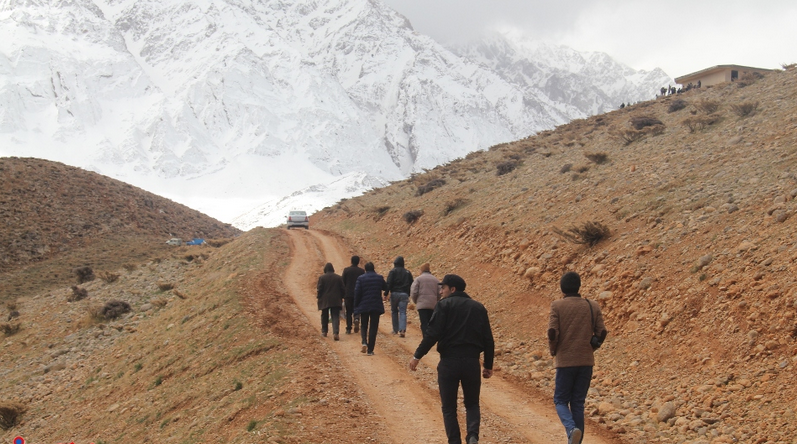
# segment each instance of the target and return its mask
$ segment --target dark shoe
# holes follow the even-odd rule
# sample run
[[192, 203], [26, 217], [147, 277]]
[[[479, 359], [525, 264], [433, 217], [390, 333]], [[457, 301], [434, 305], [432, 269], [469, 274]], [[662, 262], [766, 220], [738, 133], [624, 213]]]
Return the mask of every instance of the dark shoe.
[[471, 435], [467, 440], [467, 444], [478, 444], [478, 439], [475, 435]]
[[361, 353], [366, 353], [367, 351], [367, 345], [365, 344], [363, 344], [361, 349]]
[[345, 333], [346, 335], [347, 333], [347, 335], [352, 333], [353, 332], [349, 329], [347, 329]]
[[340, 339], [339, 335], [338, 334], [334, 334], [333, 337], [333, 338], [335, 341], [339, 341]]
[[358, 333], [359, 331], [359, 323], [360, 323], [359, 319], [355, 319], [354, 322], [354, 333]]
[[405, 337], [405, 331], [400, 331], [399, 334], [400, 337], [403, 338]]
[[570, 432], [570, 436], [568, 438], [568, 444], [581, 444], [582, 432], [579, 428], [575, 428]]
[[327, 332], [323, 332], [321, 333], [322, 337], [327, 337], [328, 333]]
[[374, 356], [374, 352], [373, 351], [369, 351], [368, 353], [367, 351], [367, 356]]

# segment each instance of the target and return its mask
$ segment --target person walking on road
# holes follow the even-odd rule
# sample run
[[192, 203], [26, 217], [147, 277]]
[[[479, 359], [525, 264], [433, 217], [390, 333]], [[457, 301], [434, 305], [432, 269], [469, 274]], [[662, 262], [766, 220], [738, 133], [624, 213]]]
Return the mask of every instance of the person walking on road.
[[354, 291], [357, 278], [366, 272], [362, 268], [358, 267], [360, 260], [359, 256], [355, 255], [351, 257], [351, 266], [344, 269], [342, 276], [345, 288], [345, 294], [346, 330], [346, 334], [352, 334], [352, 325], [354, 328], [354, 333], [359, 333], [359, 315], [354, 315]]
[[393, 334], [398, 334], [402, 337], [405, 337], [406, 331], [406, 313], [409, 300], [409, 294], [413, 279], [412, 274], [404, 268], [404, 257], [398, 256], [394, 261], [394, 268], [389, 272], [387, 280], [387, 287], [384, 293], [386, 301], [389, 293], [390, 298]]
[[[457, 417], [457, 397], [459, 385], [462, 385], [466, 415], [466, 444], [479, 444], [480, 408], [479, 402], [481, 382], [481, 377], [489, 378], [493, 375], [494, 349], [494, 340], [489, 321], [488, 313], [484, 306], [465, 293], [466, 283], [460, 276], [449, 274], [444, 277], [440, 285], [440, 294], [442, 298], [437, 304], [423, 338], [409, 363], [409, 368], [415, 372], [420, 359], [427, 354], [436, 342], [440, 358], [438, 366], [438, 382], [445, 428], [449, 444], [461, 444], [461, 434]], [[481, 370], [480, 355], [483, 351], [484, 355], [483, 371]]]
[[421, 274], [413, 281], [410, 291], [410, 299], [416, 306], [420, 321], [421, 331], [424, 334], [435, 307], [439, 299], [439, 289], [438, 285], [440, 281], [430, 273], [430, 263], [424, 263], [420, 268]]
[[322, 336], [326, 337], [328, 333], [328, 326], [331, 315], [331, 319], [333, 330], [333, 336], [335, 341], [339, 341], [339, 316], [345, 294], [345, 288], [342, 278], [334, 272], [334, 268], [331, 263], [327, 263], [324, 268], [324, 274], [318, 279], [317, 290], [318, 309], [321, 310], [321, 326]]
[[354, 313], [360, 316], [361, 323], [361, 327], [360, 331], [362, 340], [362, 347], [361, 352], [365, 353], [369, 356], [373, 356], [380, 316], [385, 313], [382, 297], [382, 293], [386, 287], [386, 283], [384, 277], [376, 273], [373, 262], [369, 262], [364, 265], [365, 273], [357, 278], [355, 286], [354, 297]]
[[556, 368], [554, 402], [557, 413], [566, 431], [569, 444], [580, 444], [584, 433], [584, 407], [591, 380], [594, 363], [594, 350], [602, 344], [608, 333], [605, 327], [601, 311], [597, 302], [582, 298], [579, 292], [581, 284], [580, 276], [572, 271], [564, 274], [559, 282], [564, 298], [552, 301], [547, 334], [550, 352], [554, 359]]

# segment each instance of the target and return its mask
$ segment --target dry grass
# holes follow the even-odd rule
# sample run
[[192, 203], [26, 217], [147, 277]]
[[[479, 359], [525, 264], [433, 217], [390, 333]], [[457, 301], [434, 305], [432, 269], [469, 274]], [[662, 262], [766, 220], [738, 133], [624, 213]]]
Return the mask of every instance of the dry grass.
[[605, 225], [599, 222], [589, 221], [579, 226], [573, 226], [564, 231], [558, 228], [554, 228], [553, 231], [558, 235], [568, 241], [577, 244], [586, 244], [590, 246], [594, 246], [603, 239], [608, 238], [611, 234], [610, 229]]
[[662, 121], [654, 117], [648, 116], [638, 116], [631, 118], [630, 123], [632, 127], [636, 130], [641, 130], [644, 128], [659, 125], [664, 125]]
[[681, 99], [674, 99], [670, 104], [667, 111], [669, 113], [675, 112], [685, 108], [688, 106], [688, 102], [685, 101]]
[[4, 322], [0, 324], [0, 331], [2, 331], [5, 336], [10, 336], [16, 334], [20, 329], [22, 325], [17, 322]]
[[76, 286], [71, 286], [72, 293], [67, 296], [67, 302], [74, 302], [79, 301], [88, 297], [88, 291], [84, 288]]
[[458, 198], [454, 200], [446, 203], [443, 210], [443, 214], [445, 217], [457, 209], [460, 208], [468, 203], [468, 200], [462, 198]]
[[515, 160], [512, 160], [500, 163], [497, 166], [496, 175], [501, 176], [509, 173], [515, 170], [519, 164], [519, 162]]
[[109, 284], [115, 282], [119, 279], [120, 275], [119, 274], [105, 271], [102, 271], [97, 273], [97, 275], [100, 279]]
[[589, 153], [584, 153], [584, 155], [587, 159], [596, 164], [603, 164], [607, 162], [609, 158], [607, 153], [603, 152], [593, 152]]
[[719, 107], [719, 101], [705, 99], [696, 103], [695, 106], [696, 108], [706, 114], [712, 114], [716, 112]]
[[443, 186], [447, 183], [442, 179], [434, 179], [419, 187], [418, 187], [416, 195], [421, 196], [425, 194]]
[[170, 282], [164, 282], [162, 281], [157, 283], [157, 285], [160, 291], [167, 291], [173, 289], [175, 286], [175, 284]]

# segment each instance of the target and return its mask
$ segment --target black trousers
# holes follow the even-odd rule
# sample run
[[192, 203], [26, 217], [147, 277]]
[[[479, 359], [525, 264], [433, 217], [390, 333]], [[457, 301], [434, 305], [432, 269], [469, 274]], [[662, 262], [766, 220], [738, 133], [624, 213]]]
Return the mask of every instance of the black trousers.
[[381, 314], [378, 312], [360, 313], [360, 320], [361, 324], [360, 331], [363, 345], [367, 345], [367, 351], [373, 353]]
[[346, 315], [346, 332], [350, 332], [352, 329], [354, 314], [354, 298], [345, 298], [344, 300]]
[[328, 332], [328, 325], [331, 317], [331, 321], [333, 329], [333, 334], [339, 334], [339, 321], [340, 307], [330, 307], [332, 308], [321, 309], [321, 329], [322, 333], [327, 334]]
[[421, 328], [422, 336], [425, 336], [425, 331], [428, 325], [432, 315], [434, 311], [433, 309], [417, 309], [418, 314], [420, 319], [420, 324]]
[[462, 444], [461, 434], [457, 417], [457, 397], [459, 385], [461, 384], [464, 397], [464, 403], [466, 411], [466, 439], [472, 436], [479, 437], [480, 419], [480, 410], [479, 401], [481, 381], [481, 365], [478, 357], [476, 358], [441, 358], [438, 367], [438, 382], [445, 428], [449, 444]]

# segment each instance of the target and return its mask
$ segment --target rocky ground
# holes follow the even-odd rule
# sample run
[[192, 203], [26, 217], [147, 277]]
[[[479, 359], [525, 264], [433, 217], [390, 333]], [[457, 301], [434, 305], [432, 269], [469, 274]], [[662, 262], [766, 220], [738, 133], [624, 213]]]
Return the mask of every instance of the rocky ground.
[[[598, 357], [588, 404], [589, 416], [631, 442], [712, 443], [734, 442], [795, 443], [796, 390], [792, 381], [797, 360], [796, 221], [797, 172], [797, 69], [791, 67], [763, 78], [699, 89], [571, 123], [527, 139], [501, 145], [329, 208], [312, 217], [310, 226], [338, 233], [363, 257], [376, 263], [378, 271], [387, 274], [396, 255], [403, 255], [413, 273], [427, 260], [437, 275], [453, 272], [465, 277], [472, 295], [486, 303], [497, 328], [500, 370], [549, 397], [553, 391], [553, 372], [544, 337], [550, 301], [560, 296], [557, 280], [565, 270], [577, 270], [583, 277], [582, 295], [600, 301], [610, 334]], [[587, 222], [599, 222], [611, 233], [594, 246], [576, 244], [559, 234], [584, 228]]]

